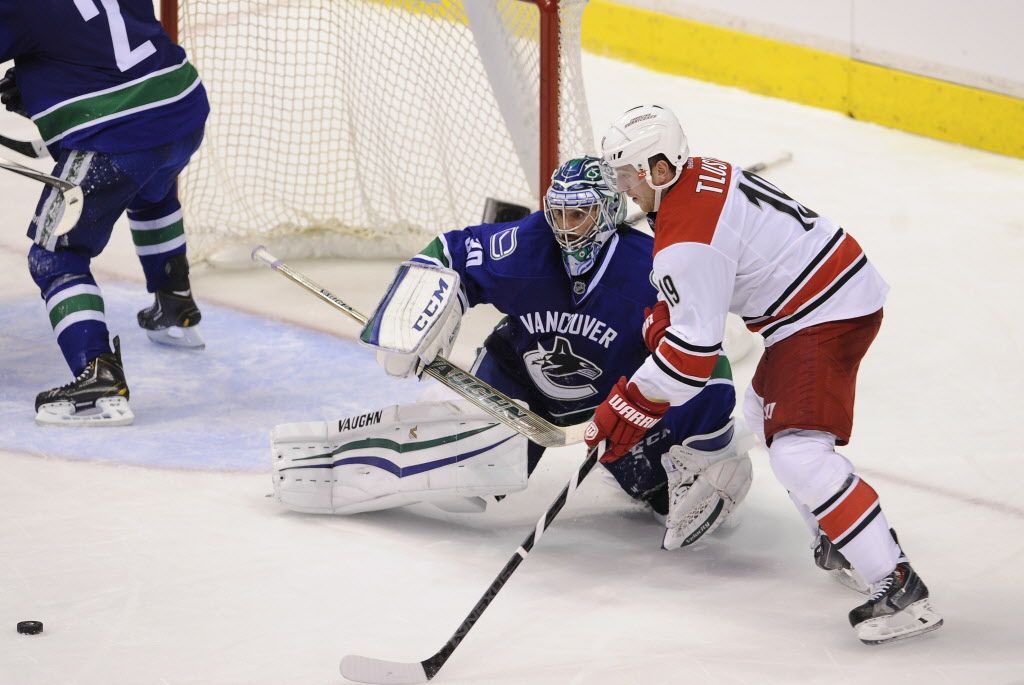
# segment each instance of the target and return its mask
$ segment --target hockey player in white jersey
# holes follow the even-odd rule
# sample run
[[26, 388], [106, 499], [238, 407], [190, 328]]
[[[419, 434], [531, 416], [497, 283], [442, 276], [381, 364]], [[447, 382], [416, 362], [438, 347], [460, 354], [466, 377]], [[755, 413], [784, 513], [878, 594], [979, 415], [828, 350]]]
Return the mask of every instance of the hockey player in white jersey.
[[[546, 198], [546, 212], [536, 212], [515, 221], [484, 224], [442, 233], [401, 269], [364, 329], [362, 341], [378, 350], [378, 359], [391, 376], [420, 375], [426, 363], [450, 350], [463, 309], [487, 301], [507, 316], [485, 340], [472, 372], [549, 421], [562, 426], [585, 422], [619, 377], [632, 374], [648, 355], [648, 347], [662, 332], [656, 324], [643, 329], [645, 309], [655, 305], [657, 294], [650, 282], [652, 237], [623, 224], [624, 199], [603, 184], [598, 158], [570, 160], [556, 171]], [[278, 500], [290, 508], [311, 512], [352, 513], [427, 501], [448, 509], [480, 509], [495, 497], [522, 489], [543, 451], [462, 400], [396, 406], [333, 423], [288, 424], [274, 429], [274, 480]], [[689, 546], [716, 528], [733, 513], [750, 487], [751, 464], [731, 419], [736, 399], [728, 360], [723, 355], [711, 372], [712, 379], [692, 403], [667, 413], [631, 451], [610, 454], [601, 462], [628, 495], [649, 505], [662, 524], [662, 546], [669, 550]]]
[[655, 235], [652, 277], [664, 302], [654, 311], [667, 328], [655, 350], [630, 379], [617, 385], [596, 413], [587, 437], [591, 445], [608, 438], [616, 451], [629, 449], [643, 432], [635, 424], [661, 416], [670, 407], [685, 406], [703, 388], [720, 353], [728, 311], [740, 315], [750, 330], [762, 334], [766, 346], [743, 404], [748, 424], [759, 431], [769, 449], [771, 467], [810, 526], [816, 543], [815, 558], [821, 567], [869, 585], [870, 599], [850, 612], [849, 619], [863, 643], [879, 644], [940, 628], [943, 619], [930, 606], [928, 589], [907, 560], [880, 507], [877, 494], [834, 447], [847, 444], [851, 434], [857, 369], [880, 326], [888, 286], [847, 231], [797, 202], [758, 175], [714, 158], [690, 157], [687, 141], [673, 112], [658, 105], [631, 108], [612, 124], [602, 141], [603, 173], [609, 185], [633, 198], [648, 215]]

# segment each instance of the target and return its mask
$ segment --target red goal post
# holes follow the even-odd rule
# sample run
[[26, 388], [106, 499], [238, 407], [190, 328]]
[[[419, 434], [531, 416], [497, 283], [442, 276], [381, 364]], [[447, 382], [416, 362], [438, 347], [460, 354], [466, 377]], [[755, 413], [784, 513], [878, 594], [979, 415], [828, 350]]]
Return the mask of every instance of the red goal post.
[[438, 232], [478, 222], [487, 196], [536, 208], [554, 170], [561, 161], [595, 149], [580, 67], [580, 23], [586, 0], [190, 0], [161, 0], [161, 22], [197, 67], [210, 95], [212, 110], [203, 147], [181, 178], [180, 189], [193, 260], [232, 260], [255, 242], [268, 243], [284, 256], [397, 256], [412, 253]]

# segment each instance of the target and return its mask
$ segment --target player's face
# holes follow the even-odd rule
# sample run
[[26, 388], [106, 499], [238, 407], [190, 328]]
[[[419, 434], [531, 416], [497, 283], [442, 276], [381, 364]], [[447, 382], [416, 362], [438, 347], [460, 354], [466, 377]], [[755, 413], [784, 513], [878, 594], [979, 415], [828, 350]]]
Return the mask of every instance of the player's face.
[[552, 227], [560, 244], [567, 247], [571, 247], [579, 240], [592, 232], [597, 222], [600, 212], [600, 205], [588, 205], [590, 206], [560, 208], [551, 210], [551, 217], [554, 223]]
[[608, 166], [603, 167], [603, 174], [607, 183], [616, 191], [626, 193], [645, 212], [653, 211], [654, 203], [654, 190], [647, 181], [647, 172], [636, 168], [631, 163], [623, 166], [613, 168]]
[[654, 211], [655, 199], [655, 190], [646, 183], [643, 183], [628, 191], [627, 195], [640, 207], [643, 212], [648, 213]]

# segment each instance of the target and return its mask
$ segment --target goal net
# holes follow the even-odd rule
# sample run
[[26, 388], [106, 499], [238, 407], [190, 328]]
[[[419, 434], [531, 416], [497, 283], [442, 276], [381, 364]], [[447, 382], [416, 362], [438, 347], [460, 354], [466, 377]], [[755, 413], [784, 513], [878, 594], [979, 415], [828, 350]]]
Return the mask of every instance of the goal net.
[[584, 0], [163, 0], [162, 16], [201, 74], [213, 107], [203, 145], [180, 179], [191, 260], [236, 261], [261, 242], [282, 256], [400, 256], [415, 253], [438, 232], [479, 223], [486, 198], [493, 197], [536, 209], [551, 171], [561, 161], [594, 149], [580, 66], [580, 23]]

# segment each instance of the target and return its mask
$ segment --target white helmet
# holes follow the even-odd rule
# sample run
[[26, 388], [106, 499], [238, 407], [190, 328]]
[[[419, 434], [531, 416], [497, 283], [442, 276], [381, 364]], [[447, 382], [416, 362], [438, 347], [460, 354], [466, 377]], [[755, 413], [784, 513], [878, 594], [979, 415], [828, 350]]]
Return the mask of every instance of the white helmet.
[[[659, 208], [662, 191], [674, 184], [680, 176], [689, 156], [688, 143], [677, 118], [671, 110], [661, 105], [649, 104], [629, 109], [613, 123], [602, 140], [602, 173], [607, 184], [616, 192], [626, 192], [643, 179], [655, 192], [654, 212]], [[663, 155], [675, 169], [675, 176], [666, 183], [656, 186], [651, 176], [651, 166], [657, 155]]]

